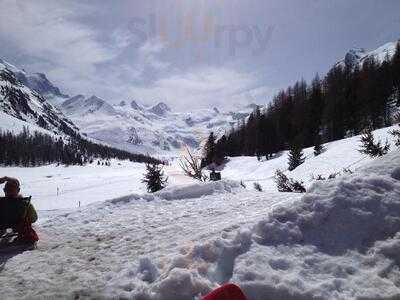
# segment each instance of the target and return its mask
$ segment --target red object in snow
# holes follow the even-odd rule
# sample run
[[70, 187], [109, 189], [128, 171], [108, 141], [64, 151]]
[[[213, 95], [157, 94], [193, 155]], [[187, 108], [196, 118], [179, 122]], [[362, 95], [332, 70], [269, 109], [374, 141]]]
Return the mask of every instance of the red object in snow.
[[203, 298], [203, 300], [247, 300], [245, 296], [241, 290], [237, 285], [233, 284], [226, 284], [215, 290]]
[[38, 241], [39, 239], [38, 235], [32, 227], [31, 223], [26, 220], [25, 220], [21, 222], [15, 227], [15, 229], [18, 234], [18, 239], [25, 242], [31, 242], [33, 243]]

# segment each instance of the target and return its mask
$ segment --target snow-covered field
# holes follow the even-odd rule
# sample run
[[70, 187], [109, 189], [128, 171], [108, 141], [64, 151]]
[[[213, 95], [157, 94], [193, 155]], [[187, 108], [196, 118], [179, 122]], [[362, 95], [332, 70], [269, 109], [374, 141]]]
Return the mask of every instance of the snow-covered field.
[[[140, 182], [145, 166], [113, 162], [111, 167], [93, 166], [68, 168], [51, 166], [31, 169], [1, 168], [0, 172], [22, 178], [24, 192], [40, 199], [35, 204], [42, 209], [69, 208], [42, 219], [35, 227], [41, 237], [38, 250], [21, 254], [7, 259], [0, 258], [0, 275], [1, 297], [6, 299], [81, 298], [111, 298], [165, 300], [197, 299], [219, 284], [230, 281], [238, 283], [244, 290], [249, 299], [400, 299], [400, 293], [400, 175], [400, 152], [394, 148], [386, 157], [372, 160], [358, 153], [359, 137], [326, 144], [326, 152], [315, 159], [308, 148], [306, 163], [287, 175], [303, 179], [310, 188], [306, 195], [282, 193], [276, 191], [271, 177], [277, 168], [286, 169], [286, 153], [272, 160], [260, 163], [254, 158], [232, 158], [222, 172], [224, 182], [200, 184], [184, 178], [174, 163], [165, 169], [172, 185], [166, 189], [154, 195], [144, 194]], [[311, 173], [325, 176], [349, 167], [355, 174], [343, 174], [335, 179], [311, 184]], [[264, 192], [253, 191], [252, 184], [256, 180], [264, 186]], [[64, 184], [59, 197], [65, 197], [61, 202], [56, 198], [57, 186]], [[388, 128], [377, 131], [376, 135], [386, 139]], [[73, 209], [79, 200], [84, 204], [105, 200]], [[244, 180], [248, 188], [242, 188], [236, 180]]]
[[80, 205], [84, 206], [94, 202], [104, 201], [111, 198], [123, 196], [134, 193], [145, 192], [145, 186], [140, 182], [146, 169], [144, 164], [123, 161], [111, 160], [111, 167], [105, 166], [98, 166], [96, 162], [92, 164], [82, 167], [76, 166], [69, 166], [69, 167], [52, 165], [32, 168], [10, 167], [0, 167], [0, 174], [20, 179], [22, 192], [27, 196], [32, 194], [32, 202], [39, 211], [76, 208]]

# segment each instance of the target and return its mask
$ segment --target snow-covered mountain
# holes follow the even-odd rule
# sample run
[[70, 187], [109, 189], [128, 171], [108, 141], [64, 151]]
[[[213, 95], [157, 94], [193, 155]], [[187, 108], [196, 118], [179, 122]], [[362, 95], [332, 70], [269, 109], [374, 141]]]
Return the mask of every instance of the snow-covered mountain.
[[[46, 76], [37, 75], [42, 81], [33, 79], [36, 75], [30, 76], [23, 71], [8, 63], [0, 59], [0, 112], [9, 116], [1, 118], [0, 129], [11, 129], [15, 123], [20, 121], [26, 122], [26, 126], [30, 125], [44, 129], [51, 133], [67, 135], [75, 134], [78, 129], [61, 111], [47, 101], [45, 97], [40, 92], [33, 89], [26, 85], [24, 81], [31, 84], [35, 84], [38, 90], [45, 89], [39, 82], [46, 82]], [[53, 92], [60, 91], [53, 86]], [[49, 88], [53, 85], [49, 84], [47, 88]]]
[[248, 106], [239, 112], [222, 113], [217, 108], [196, 110], [185, 112], [174, 112], [165, 102], [160, 102], [150, 107], [142, 105], [135, 100], [123, 101], [116, 105], [112, 105], [106, 101], [95, 96], [86, 97], [82, 95], [78, 95], [67, 100], [60, 106], [61, 110], [79, 126], [83, 133], [92, 138], [106, 142], [116, 147], [126, 150], [145, 153], [173, 154], [184, 146], [197, 148], [211, 131], [221, 133], [227, 128], [238, 120], [247, 116], [252, 110], [252, 106]]
[[[233, 112], [220, 112], [217, 108], [196, 110], [185, 112], [175, 112], [164, 102], [157, 103], [153, 106], [145, 106], [134, 100], [122, 101], [118, 104], [113, 104], [94, 95], [88, 97], [83, 95], [77, 95], [73, 97], [66, 96], [60, 89], [47, 79], [46, 75], [41, 73], [30, 74], [1, 59], [0, 62], [0, 81], [1, 87], [0, 112], [34, 125], [35, 129], [40, 128], [56, 133], [70, 133], [78, 130], [89, 137], [106, 143], [118, 148], [132, 152], [165, 154], [172, 155], [184, 146], [197, 148], [212, 130], [219, 135], [239, 120], [245, 118], [254, 109], [254, 105], [246, 106], [242, 110]], [[3, 121], [8, 120], [8, 124], [2, 124], [2, 128], [10, 129], [16, 124], [15, 119], [3, 117]]]
[[395, 54], [396, 48], [398, 41], [390, 42], [385, 44], [374, 50], [367, 50], [363, 48], [356, 48], [350, 49], [343, 59], [336, 63], [336, 65], [345, 66], [355, 66], [358, 64], [360, 67], [364, 62], [365, 60], [372, 57], [377, 61], [381, 63], [387, 58], [391, 58]]
[[69, 96], [61, 92], [59, 88], [55, 86], [47, 79], [46, 75], [42, 73], [38, 73], [28, 74], [24, 72], [17, 72], [16, 75], [17, 79], [33, 90], [39, 93], [44, 96], [47, 100], [55, 105], [61, 104], [64, 101], [69, 98]]
[[32, 90], [38, 93], [42, 96], [52, 104], [56, 106], [60, 104], [70, 97], [65, 94], [47, 78], [45, 74], [41, 73], [29, 73], [22, 69], [22, 70], [7, 62], [1, 59], [0, 60], [0, 64], [4, 67], [13, 72], [15, 76], [19, 81]]

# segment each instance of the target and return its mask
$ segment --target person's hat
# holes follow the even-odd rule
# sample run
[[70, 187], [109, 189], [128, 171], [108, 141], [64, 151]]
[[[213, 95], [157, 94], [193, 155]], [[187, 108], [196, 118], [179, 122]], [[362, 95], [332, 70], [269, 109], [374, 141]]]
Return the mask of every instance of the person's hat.
[[18, 180], [16, 179], [10, 179], [12, 180], [8, 180], [5, 185], [5, 189], [9, 189], [10, 187], [14, 187], [18, 189], [20, 188], [20, 184]]

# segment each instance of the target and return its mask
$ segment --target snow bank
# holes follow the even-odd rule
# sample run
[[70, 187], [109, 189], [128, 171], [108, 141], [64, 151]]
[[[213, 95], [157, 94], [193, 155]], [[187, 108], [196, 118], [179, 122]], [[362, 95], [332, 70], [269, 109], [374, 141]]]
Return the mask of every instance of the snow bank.
[[190, 184], [190, 185], [168, 187], [159, 192], [154, 195], [159, 198], [167, 200], [171, 200], [188, 199], [199, 198], [203, 196], [210, 195], [217, 193], [231, 192], [236, 188], [240, 188], [240, 184], [237, 182], [229, 180], [222, 180], [224, 181], [211, 182]]
[[240, 183], [230, 180], [222, 180], [224, 181], [210, 182], [203, 182], [185, 185], [169, 186], [162, 190], [153, 194], [134, 194], [114, 199], [109, 201], [115, 204], [121, 202], [125, 203], [131, 201], [142, 199], [149, 201], [152, 201], [156, 199], [169, 200], [176, 200], [189, 199], [202, 198], [200, 197], [221, 193], [231, 193], [236, 189], [240, 189]]
[[150, 280], [143, 279], [140, 290], [134, 290], [125, 296], [137, 299], [196, 299], [218, 285], [229, 281], [239, 283], [250, 300], [287, 299], [400, 299], [400, 166], [400, 153], [396, 151], [361, 169], [355, 174], [325, 182], [317, 182], [304, 197], [292, 205], [276, 208], [252, 228], [239, 230], [235, 237], [229, 238], [223, 234], [220, 238], [197, 244], [185, 249], [167, 265], [155, 270], [150, 263], [146, 261]]

